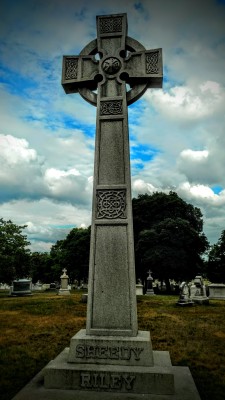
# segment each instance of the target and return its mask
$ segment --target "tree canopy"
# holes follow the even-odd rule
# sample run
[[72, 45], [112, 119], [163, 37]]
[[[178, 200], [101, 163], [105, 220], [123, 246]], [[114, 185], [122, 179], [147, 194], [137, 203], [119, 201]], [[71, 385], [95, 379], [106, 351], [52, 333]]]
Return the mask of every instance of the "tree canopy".
[[203, 267], [203, 262], [201, 257], [207, 249], [209, 245], [206, 237], [202, 231], [203, 227], [203, 219], [201, 211], [197, 208], [181, 199], [174, 191], [167, 194], [157, 192], [151, 195], [146, 194], [139, 195], [137, 199], [133, 199], [133, 212], [136, 266], [136, 276], [146, 280], [147, 270], [151, 269], [154, 277], [167, 282], [169, 279], [183, 280], [192, 279]]
[[223, 230], [219, 239], [217, 243], [212, 246], [209, 252], [207, 273], [208, 277], [212, 282], [219, 283], [225, 283], [225, 230]]
[[17, 278], [26, 277], [29, 273], [29, 261], [30, 251], [27, 246], [31, 243], [27, 240], [27, 236], [22, 233], [22, 232], [26, 225], [20, 226], [15, 224], [10, 220], [6, 221], [2, 218], [0, 218], [0, 282], [11, 284], [12, 280]]
[[58, 273], [62, 271], [62, 268], [66, 268], [70, 277], [73, 282], [75, 278], [77, 281], [83, 280], [87, 280], [88, 274], [89, 261], [90, 239], [90, 233], [91, 227], [85, 229], [83, 228], [73, 228], [67, 236], [65, 240], [61, 240], [56, 242], [56, 244], [52, 246], [50, 254], [54, 266]]

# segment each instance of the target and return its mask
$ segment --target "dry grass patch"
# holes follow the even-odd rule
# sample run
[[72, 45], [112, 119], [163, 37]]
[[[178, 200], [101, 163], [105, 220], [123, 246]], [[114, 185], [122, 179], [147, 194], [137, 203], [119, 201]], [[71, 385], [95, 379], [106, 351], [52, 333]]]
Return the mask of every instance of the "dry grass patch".
[[[1, 330], [0, 349], [1, 364], [0, 368], [1, 384], [1, 400], [9, 400], [41, 369], [64, 348], [69, 346], [71, 337], [78, 331], [85, 327], [86, 315], [86, 304], [81, 303], [81, 293], [74, 293], [70, 296], [59, 296], [46, 293], [20, 298], [10, 298], [5, 294], [0, 297], [0, 326]], [[154, 350], [166, 350], [170, 352], [173, 365], [189, 366], [201, 396], [202, 400], [224, 400], [225, 386], [225, 301], [210, 301], [209, 305], [195, 306], [184, 309], [176, 306], [177, 297], [159, 296], [150, 297], [141, 295], [138, 299], [138, 313], [139, 329], [150, 331]]]

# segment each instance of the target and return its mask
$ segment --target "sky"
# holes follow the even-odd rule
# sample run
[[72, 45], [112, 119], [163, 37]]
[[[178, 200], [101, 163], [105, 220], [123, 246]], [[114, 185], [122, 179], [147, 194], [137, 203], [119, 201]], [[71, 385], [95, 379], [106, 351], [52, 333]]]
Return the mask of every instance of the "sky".
[[28, 225], [24, 231], [31, 243], [31, 251], [49, 251], [56, 241], [65, 238], [73, 227], [88, 227], [91, 222], [91, 212], [95, 138], [96, 108], [88, 103], [78, 94], [65, 94], [61, 85], [62, 55], [78, 55], [83, 48], [96, 37], [96, 15], [127, 13], [128, 21], [128, 35], [137, 40], [148, 49], [163, 48], [163, 89], [148, 89], [142, 97], [128, 108], [131, 164], [132, 197], [147, 193], [176, 191], [182, 199], [201, 209], [204, 221], [204, 232], [211, 244], [216, 243], [225, 227], [225, 5], [225, 0], [200, 0], [196, 1], [182, 0], [94, 0], [0, 0], [0, 217], [20, 225]]

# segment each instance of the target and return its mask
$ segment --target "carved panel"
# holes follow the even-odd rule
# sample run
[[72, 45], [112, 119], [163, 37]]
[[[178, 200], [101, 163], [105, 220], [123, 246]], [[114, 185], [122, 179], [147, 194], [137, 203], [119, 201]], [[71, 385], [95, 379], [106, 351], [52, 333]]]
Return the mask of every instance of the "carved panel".
[[122, 17], [108, 17], [104, 18], [100, 18], [100, 34], [107, 33], [122, 32]]
[[123, 110], [122, 109], [122, 100], [113, 100], [111, 101], [105, 101], [100, 103], [100, 115], [115, 115], [122, 114]]
[[105, 72], [109, 74], [113, 74], [117, 73], [120, 69], [121, 68], [121, 64], [120, 60], [115, 57], [110, 57], [104, 60], [102, 67], [104, 71]]
[[146, 73], [149, 74], [157, 74], [159, 71], [159, 63], [158, 65], [159, 57], [159, 52], [158, 51], [156, 52], [147, 53], [146, 56]]
[[78, 59], [76, 58], [66, 58], [65, 61], [65, 80], [77, 79], [78, 69]]
[[103, 190], [97, 190], [97, 202], [96, 217], [99, 219], [114, 219], [118, 218], [121, 219], [126, 218], [126, 191], [125, 189], [115, 190], [116, 189], [110, 190], [105, 190], [107, 189]]

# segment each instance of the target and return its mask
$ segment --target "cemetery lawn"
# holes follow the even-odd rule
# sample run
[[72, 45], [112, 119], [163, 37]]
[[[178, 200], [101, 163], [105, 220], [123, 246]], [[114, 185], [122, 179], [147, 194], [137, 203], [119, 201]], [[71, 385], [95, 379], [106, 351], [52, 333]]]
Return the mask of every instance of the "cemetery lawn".
[[[72, 292], [71, 296], [59, 296], [54, 293], [33, 294], [27, 297], [10, 297], [3, 291], [0, 295], [0, 376], [1, 400], [9, 400], [45, 366], [49, 361], [57, 356], [65, 347], [69, 347], [70, 339], [76, 332], [85, 327], [86, 317], [86, 304], [81, 303], [81, 292]], [[184, 308], [176, 306], [178, 296], [162, 296], [158, 295], [153, 297], [147, 296], [137, 296], [139, 329], [150, 331], [154, 350], [169, 350], [173, 365], [189, 366], [202, 400], [223, 400], [225, 391], [225, 301], [217, 300], [210, 300], [210, 305], [200, 305]]]

